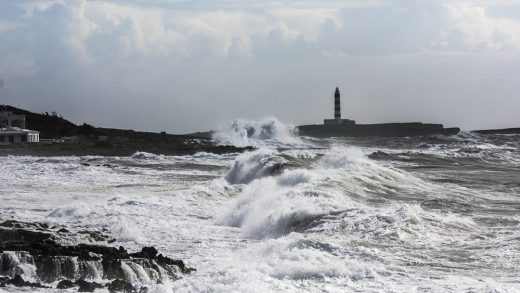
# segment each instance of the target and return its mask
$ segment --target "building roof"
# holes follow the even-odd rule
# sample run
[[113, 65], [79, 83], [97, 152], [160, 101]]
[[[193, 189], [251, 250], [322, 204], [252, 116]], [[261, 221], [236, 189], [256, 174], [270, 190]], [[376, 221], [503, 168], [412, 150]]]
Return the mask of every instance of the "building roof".
[[26, 129], [21, 129], [17, 127], [11, 127], [9, 128], [0, 128], [0, 134], [6, 135], [13, 134], [19, 134], [36, 133], [40, 133], [37, 131]]

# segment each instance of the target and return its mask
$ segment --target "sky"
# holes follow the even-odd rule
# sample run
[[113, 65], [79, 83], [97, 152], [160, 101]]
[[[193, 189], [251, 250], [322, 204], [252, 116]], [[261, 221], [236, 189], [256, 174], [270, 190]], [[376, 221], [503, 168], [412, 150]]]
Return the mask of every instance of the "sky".
[[342, 96], [342, 116], [363, 123], [406, 122], [415, 121], [437, 123], [469, 129], [520, 127], [520, 0], [452, 0], [448, 1], [374, 0], [294, 0], [185, 0], [42, 1], [0, 0], [0, 104], [8, 104], [36, 112], [56, 112], [74, 123], [88, 123], [94, 126], [181, 133], [223, 128], [236, 118], [253, 119], [273, 116], [288, 124], [317, 124], [333, 116], [333, 96], [335, 87], [339, 85]]

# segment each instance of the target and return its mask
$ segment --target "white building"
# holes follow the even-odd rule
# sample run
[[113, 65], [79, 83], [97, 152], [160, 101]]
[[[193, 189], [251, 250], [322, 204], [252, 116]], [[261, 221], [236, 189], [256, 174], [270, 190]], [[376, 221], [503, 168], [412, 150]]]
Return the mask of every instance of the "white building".
[[22, 129], [15, 127], [9, 128], [0, 128], [0, 145], [18, 144], [25, 143], [35, 143], [39, 142], [39, 133], [40, 132], [26, 129]]
[[25, 143], [35, 143], [39, 142], [39, 132], [31, 130], [25, 129], [25, 115], [17, 115], [10, 112], [0, 112], [0, 145], [20, 144]]

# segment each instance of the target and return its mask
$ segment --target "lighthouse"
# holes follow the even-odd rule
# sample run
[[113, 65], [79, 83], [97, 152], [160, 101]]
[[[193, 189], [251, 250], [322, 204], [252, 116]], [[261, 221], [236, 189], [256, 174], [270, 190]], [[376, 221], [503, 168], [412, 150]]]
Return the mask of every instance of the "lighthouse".
[[342, 119], [341, 118], [341, 107], [340, 94], [339, 87], [336, 87], [335, 93], [334, 96], [334, 118], [338, 120]]
[[339, 125], [337, 124], [346, 125], [354, 125], [355, 121], [354, 120], [346, 119], [342, 119], [341, 116], [341, 98], [340, 93], [339, 86], [335, 88], [334, 97], [334, 119], [324, 119], [324, 124], [327, 125]]

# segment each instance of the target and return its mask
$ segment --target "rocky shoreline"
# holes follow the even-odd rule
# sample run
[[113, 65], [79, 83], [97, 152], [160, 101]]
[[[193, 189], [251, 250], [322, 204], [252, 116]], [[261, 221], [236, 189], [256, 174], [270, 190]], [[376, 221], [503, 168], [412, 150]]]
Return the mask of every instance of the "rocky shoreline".
[[476, 130], [471, 131], [477, 133], [482, 134], [520, 134], [520, 127], [516, 128], [513, 128], [497, 129]]
[[[167, 280], [173, 281], [193, 272], [194, 268], [187, 267], [182, 260], [173, 259], [161, 254], [153, 247], [143, 247], [140, 251], [131, 253], [121, 246], [117, 248], [107, 245], [115, 241], [100, 231], [90, 231], [70, 232], [66, 227], [37, 223], [20, 222], [13, 220], [8, 220], [0, 223], [0, 287], [8, 286], [57, 289], [75, 288], [80, 292], [92, 292], [98, 288], [104, 288], [112, 292], [147, 292], [146, 284], [155, 283], [161, 283]], [[75, 245], [67, 245], [60, 243], [63, 239], [61, 235], [68, 237], [80, 236], [90, 241], [89, 243], [82, 243]]]
[[80, 136], [77, 143], [44, 143], [0, 146], [0, 156], [6, 156], [11, 155], [20, 156], [25, 155], [50, 157], [51, 156], [85, 156], [89, 155], [98, 156], [130, 156], [138, 152], [146, 152], [165, 155], [192, 155], [199, 152], [205, 152], [219, 154], [227, 153], [242, 152], [254, 149], [251, 147], [237, 147], [229, 145], [218, 145], [209, 138], [178, 135], [142, 134], [133, 136], [113, 133], [116, 135], [111, 136], [107, 136], [106, 140], [101, 141], [97, 138]]
[[393, 123], [371, 124], [353, 124], [305, 125], [297, 126], [297, 130], [300, 135], [322, 138], [333, 137], [410, 137], [436, 135], [436, 134], [445, 135], [455, 135], [459, 133], [460, 129], [456, 127], [446, 128], [441, 124], [432, 124], [416, 122], [409, 123]]

